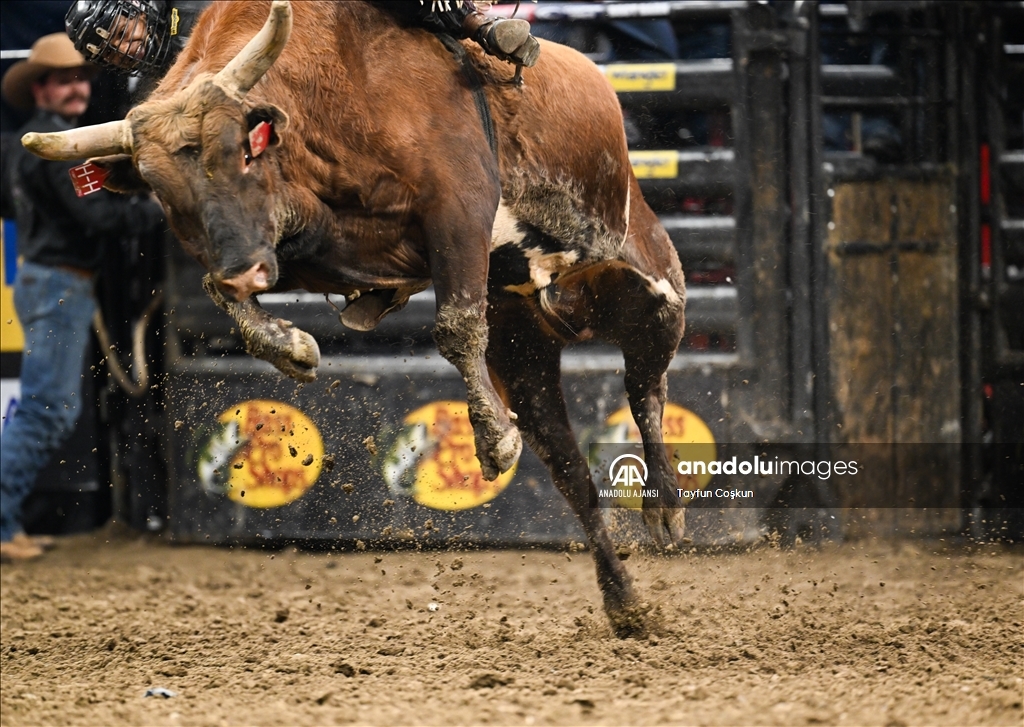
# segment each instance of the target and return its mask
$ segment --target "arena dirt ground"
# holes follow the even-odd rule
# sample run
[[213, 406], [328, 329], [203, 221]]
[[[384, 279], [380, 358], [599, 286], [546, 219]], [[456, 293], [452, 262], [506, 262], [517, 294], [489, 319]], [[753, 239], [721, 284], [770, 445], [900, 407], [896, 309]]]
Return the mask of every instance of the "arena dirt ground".
[[[589, 554], [546, 551], [335, 553], [169, 546], [154, 539], [112, 534], [70, 537], [40, 562], [2, 567], [2, 725], [312, 725], [585, 724], [802, 725], [1022, 725], [1024, 551], [1015, 547], [923, 541], [845, 543], [820, 550], [762, 547], [743, 553], [690, 553], [670, 558], [634, 555], [627, 563], [663, 624], [660, 634], [641, 640], [615, 640], [604, 623]], [[175, 691], [171, 699], [143, 697], [151, 686]]]

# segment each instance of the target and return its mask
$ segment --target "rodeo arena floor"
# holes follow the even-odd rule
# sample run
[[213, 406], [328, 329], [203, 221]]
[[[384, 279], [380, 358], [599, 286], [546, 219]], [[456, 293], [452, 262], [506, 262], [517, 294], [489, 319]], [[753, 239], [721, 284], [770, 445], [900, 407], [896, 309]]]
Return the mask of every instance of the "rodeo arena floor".
[[1024, 565], [1020, 548], [935, 541], [863, 541], [786, 550], [767, 544], [741, 552], [686, 552], [671, 557], [633, 553], [628, 562], [658, 627], [645, 639], [616, 639], [606, 623], [588, 552], [544, 550], [341, 552], [176, 546], [109, 527], [97, 534], [68, 537], [41, 561], [2, 569], [2, 724], [7, 725], [310, 725], [585, 724], [800, 725], [1021, 725], [1024, 660], [1021, 644]]

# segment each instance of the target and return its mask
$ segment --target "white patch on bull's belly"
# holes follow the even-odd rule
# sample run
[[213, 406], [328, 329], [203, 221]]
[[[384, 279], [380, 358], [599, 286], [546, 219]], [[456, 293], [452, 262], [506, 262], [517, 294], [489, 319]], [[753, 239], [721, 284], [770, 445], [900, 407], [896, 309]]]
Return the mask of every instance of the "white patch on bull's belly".
[[503, 286], [506, 291], [528, 297], [550, 285], [556, 276], [576, 263], [578, 259], [578, 253], [574, 251], [550, 253], [545, 253], [537, 248], [529, 248], [520, 252], [527, 258], [530, 274], [530, 280], [519, 284]]
[[579, 256], [576, 251], [571, 251], [551, 253], [544, 253], [541, 249], [532, 248], [524, 251], [528, 260], [531, 282], [537, 288], [543, 288], [551, 284], [553, 277], [577, 262]]
[[643, 273], [635, 271], [644, 278], [648, 285], [649, 290], [653, 293], [664, 297], [669, 301], [675, 303], [681, 302], [681, 298], [672, 285], [667, 279], [656, 279]]
[[505, 290], [525, 296], [529, 296], [550, 285], [557, 276], [581, 262], [585, 256], [585, 251], [574, 249], [551, 249], [561, 246], [562, 242], [541, 234], [535, 229], [516, 218], [502, 197], [496, 211], [492, 232], [491, 253], [501, 248], [506, 255], [522, 256], [527, 264], [529, 279], [518, 279], [514, 284], [502, 285]]
[[526, 234], [519, 229], [519, 220], [512, 215], [504, 200], [502, 198], [497, 209], [492, 230], [492, 250], [507, 244], [519, 244], [524, 238]]

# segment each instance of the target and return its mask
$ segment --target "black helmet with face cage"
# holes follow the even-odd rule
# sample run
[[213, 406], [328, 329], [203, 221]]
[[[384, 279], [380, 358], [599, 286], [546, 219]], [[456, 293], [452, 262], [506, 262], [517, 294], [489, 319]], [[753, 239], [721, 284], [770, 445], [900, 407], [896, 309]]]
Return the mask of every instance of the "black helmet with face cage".
[[69, 9], [65, 19], [66, 29], [76, 48], [91, 63], [124, 71], [147, 75], [163, 70], [169, 59], [171, 45], [167, 19], [164, 12], [164, 4], [146, 0], [77, 0]]

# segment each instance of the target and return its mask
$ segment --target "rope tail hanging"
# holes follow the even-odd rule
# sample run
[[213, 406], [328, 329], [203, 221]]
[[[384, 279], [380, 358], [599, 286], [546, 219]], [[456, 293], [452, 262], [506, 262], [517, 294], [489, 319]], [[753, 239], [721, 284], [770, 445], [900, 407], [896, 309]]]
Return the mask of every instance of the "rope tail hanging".
[[99, 308], [97, 308], [93, 318], [93, 327], [105, 356], [105, 360], [112, 376], [125, 393], [134, 398], [141, 398], [149, 388], [149, 373], [145, 347], [145, 337], [149, 323], [162, 301], [163, 295], [161, 291], [154, 296], [133, 328], [132, 345], [132, 359], [137, 365], [137, 381], [133, 381], [120, 362]]

